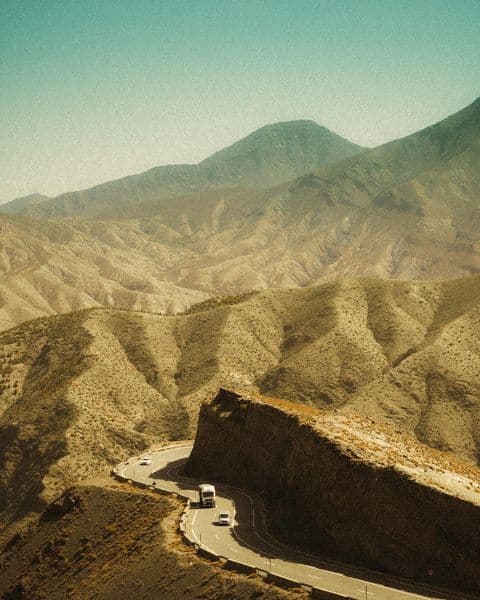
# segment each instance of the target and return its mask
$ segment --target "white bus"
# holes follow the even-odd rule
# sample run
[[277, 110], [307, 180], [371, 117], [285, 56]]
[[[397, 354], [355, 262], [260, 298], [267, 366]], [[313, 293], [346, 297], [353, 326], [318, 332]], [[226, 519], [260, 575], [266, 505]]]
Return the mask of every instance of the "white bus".
[[215, 486], [208, 484], [200, 484], [199, 487], [199, 501], [202, 507], [216, 507], [215, 496]]

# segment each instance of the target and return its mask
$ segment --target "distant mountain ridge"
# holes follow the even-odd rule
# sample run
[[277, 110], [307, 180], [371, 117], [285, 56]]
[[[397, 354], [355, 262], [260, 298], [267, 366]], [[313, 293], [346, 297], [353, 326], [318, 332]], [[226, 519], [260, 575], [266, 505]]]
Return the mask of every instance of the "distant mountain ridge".
[[[356, 277], [373, 277], [420, 280], [454, 278], [480, 273], [480, 100], [460, 112], [424, 130], [267, 189], [232, 187], [206, 190], [181, 196], [160, 198], [140, 193], [134, 202], [103, 202], [101, 193], [96, 207], [89, 196], [85, 205], [62, 203], [63, 214], [77, 214], [83, 210], [86, 216], [37, 218], [21, 215], [0, 217], [2, 232], [0, 247], [0, 329], [34, 317], [95, 306], [130, 308], [152, 312], [175, 313], [211, 296], [234, 295], [255, 289], [308, 287], [329, 280]], [[236, 148], [232, 148], [221, 167], [236, 159]], [[39, 204], [37, 208], [53, 210], [56, 199]], [[152, 173], [152, 190], [158, 190]]]
[[[310, 120], [298, 120], [267, 125], [228, 147], [219, 151], [196, 165], [171, 165], [155, 167], [145, 172], [109, 182], [85, 190], [66, 193], [51, 199], [36, 194], [11, 201], [0, 209], [5, 214], [25, 213], [48, 217], [93, 216], [117, 207], [136, 204], [205, 190], [227, 187], [267, 188], [290, 180], [307, 173], [350, 157], [365, 150]], [[46, 201], [39, 202], [41, 197]]]
[[20, 197], [5, 203], [4, 205], [0, 205], [0, 211], [9, 214], [14, 214], [23, 210], [37, 205], [43, 202], [51, 199], [50, 197], [42, 194], [35, 193]]
[[230, 186], [253, 186], [259, 188], [267, 188], [294, 179], [299, 176], [335, 163], [361, 152], [365, 149], [352, 143], [311, 120], [300, 120], [273, 124], [263, 127], [231, 146], [212, 155], [199, 164], [200, 169], [205, 169], [214, 177], [223, 181]]

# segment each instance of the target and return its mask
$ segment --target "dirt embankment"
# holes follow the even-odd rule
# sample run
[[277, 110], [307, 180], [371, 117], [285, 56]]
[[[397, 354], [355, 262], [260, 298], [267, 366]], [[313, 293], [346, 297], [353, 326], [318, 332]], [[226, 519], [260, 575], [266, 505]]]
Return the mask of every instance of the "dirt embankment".
[[304, 590], [284, 591], [264, 583], [260, 577], [250, 577], [226, 571], [220, 565], [199, 559], [192, 548], [184, 545], [176, 532], [179, 514], [183, 507], [178, 500], [107, 481], [100, 480], [88, 485], [73, 487], [43, 511], [38, 521], [22, 533], [16, 534], [0, 551], [0, 599], [5, 600], [118, 600], [134, 598], [138, 600], [193, 600], [204, 598], [219, 600], [231, 600], [248, 598], [304, 600], [308, 594]]
[[195, 445], [188, 466], [189, 473], [213, 480], [226, 482], [264, 493], [271, 528], [277, 536], [295, 544], [336, 559], [406, 577], [478, 594], [480, 590], [480, 479], [478, 469], [417, 443], [414, 439], [368, 420], [335, 412], [322, 412], [281, 401], [262, 398], [245, 398], [222, 389], [213, 402], [202, 406]]

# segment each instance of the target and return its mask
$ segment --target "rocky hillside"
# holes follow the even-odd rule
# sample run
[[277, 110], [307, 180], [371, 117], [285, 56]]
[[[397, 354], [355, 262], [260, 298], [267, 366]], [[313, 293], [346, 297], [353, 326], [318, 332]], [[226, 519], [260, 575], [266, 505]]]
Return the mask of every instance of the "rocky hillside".
[[480, 409], [480, 277], [448, 282], [342, 281], [307, 289], [266, 291], [220, 301], [209, 300], [189, 310], [189, 314], [165, 317], [145, 313], [96, 309], [32, 321], [0, 334], [0, 510], [7, 521], [40, 509], [74, 482], [98, 472], [108, 472], [112, 465], [156, 442], [194, 436], [200, 403], [213, 397], [221, 386], [274, 395], [315, 407], [336, 408], [348, 415], [364, 415], [402, 431], [435, 448], [452, 453], [475, 465], [478, 461], [480, 445], [479, 415]]
[[[68, 222], [31, 221], [19, 218], [9, 219], [0, 217], [0, 330], [39, 316], [52, 315], [90, 307], [113, 306], [161, 313], [182, 311], [189, 306], [208, 297], [207, 293], [175, 284], [166, 275], [173, 258], [169, 244], [161, 241], [162, 235], [169, 236], [168, 229], [158, 224], [137, 223], [133, 228], [92, 222], [85, 225]], [[185, 260], [192, 254], [178, 247], [175, 260]]]
[[95, 216], [111, 209], [115, 211], [123, 205], [131, 207], [144, 202], [191, 193], [197, 191], [236, 186], [263, 188], [276, 185], [357, 154], [363, 149], [312, 121], [301, 120], [269, 125], [258, 130], [229, 147], [218, 152], [196, 165], [173, 165], [156, 167], [146, 172], [102, 184], [86, 190], [64, 194], [52, 199], [43, 198], [41, 203], [38, 194], [15, 200], [0, 208], [3, 213], [13, 214], [20, 212], [49, 217], [84, 216]]
[[250, 577], [227, 571], [219, 566], [199, 559], [193, 550], [182, 543], [176, 534], [179, 515], [183, 507], [178, 500], [101, 480], [97, 480], [70, 490], [45, 509], [38, 522], [11, 538], [0, 551], [0, 599], [5, 600], [117, 600], [121, 598], [134, 598], [138, 600], [197, 600], [202, 597], [218, 600], [243, 600], [247, 598], [306, 600], [309, 595], [303, 590], [287, 592], [264, 583], [260, 577]]
[[[121, 200], [103, 203], [100, 198], [86, 202], [102, 215], [95, 218], [36, 219], [15, 216], [1, 218], [0, 263], [0, 328], [16, 324], [28, 318], [100, 305], [157, 312], [178, 311], [208, 296], [230, 295], [272, 287], [290, 288], [314, 285], [324, 281], [348, 277], [373, 277], [409, 279], [438, 279], [465, 276], [480, 272], [480, 248], [477, 236], [480, 229], [480, 99], [461, 112], [421, 132], [354, 157], [291, 182], [266, 190], [233, 188], [202, 192], [173, 199], [139, 191], [134, 200]], [[274, 149], [279, 144], [275, 127], [260, 134]], [[234, 146], [222, 156], [236, 165], [240, 150]], [[256, 141], [256, 134], [241, 143], [241, 149]], [[54, 206], [45, 200], [38, 207]], [[144, 185], [156, 191], [154, 182]], [[218, 156], [210, 160], [217, 166]]]
[[213, 402], [202, 406], [195, 443], [186, 471], [195, 477], [237, 485], [263, 494], [272, 529], [277, 535], [306, 549], [349, 563], [476, 594], [480, 594], [480, 543], [477, 533], [480, 523], [480, 471], [420, 444], [388, 427], [375, 425], [369, 419], [350, 416], [336, 412], [320, 411], [277, 400], [246, 397], [222, 389]]

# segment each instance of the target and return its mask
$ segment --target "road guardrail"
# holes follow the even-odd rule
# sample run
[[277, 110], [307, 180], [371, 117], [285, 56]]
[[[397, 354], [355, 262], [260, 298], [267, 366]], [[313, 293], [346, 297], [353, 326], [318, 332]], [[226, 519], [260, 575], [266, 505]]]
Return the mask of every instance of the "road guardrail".
[[[170, 492], [161, 489], [155, 486], [132, 480], [132, 479], [121, 474], [117, 466], [112, 469], [111, 474], [117, 480], [164, 495], [172, 495], [183, 498], [186, 502], [180, 517], [178, 527], [179, 532], [184, 542], [189, 546], [193, 546], [196, 552], [199, 556], [208, 560], [218, 561], [227, 570], [234, 571], [240, 574], [249, 575], [253, 573], [261, 574], [265, 579], [266, 582], [271, 583], [283, 588], [299, 588], [303, 586], [301, 582], [277, 575], [273, 572], [250, 565], [218, 555], [194, 539], [188, 534], [187, 521], [189, 512], [191, 508], [191, 501], [189, 497], [179, 492]], [[337, 594], [316, 588], [312, 588], [308, 587], [312, 599], [319, 600], [355, 600], [349, 597]], [[120, 466], [128, 466], [129, 462], [123, 462]]]

